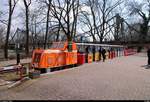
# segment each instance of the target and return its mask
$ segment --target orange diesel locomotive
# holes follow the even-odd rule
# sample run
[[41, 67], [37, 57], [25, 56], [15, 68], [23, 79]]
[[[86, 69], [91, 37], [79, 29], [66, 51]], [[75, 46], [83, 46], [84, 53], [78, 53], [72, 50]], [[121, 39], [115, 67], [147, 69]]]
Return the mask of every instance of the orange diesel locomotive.
[[48, 69], [58, 67], [69, 65], [73, 65], [77, 64], [77, 46], [73, 41], [72, 44], [72, 50], [70, 53], [68, 50], [68, 42], [53, 42], [53, 43], [50, 48], [51, 49], [35, 49], [33, 52], [32, 59], [32, 63], [31, 63], [33, 68], [38, 69]]

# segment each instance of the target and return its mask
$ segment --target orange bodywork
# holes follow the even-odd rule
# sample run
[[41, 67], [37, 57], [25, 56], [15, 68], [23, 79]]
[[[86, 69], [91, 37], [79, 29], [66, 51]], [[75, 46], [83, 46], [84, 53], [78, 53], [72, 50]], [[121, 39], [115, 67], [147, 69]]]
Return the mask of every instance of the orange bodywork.
[[44, 50], [45, 49], [36, 49], [33, 51], [32, 60], [32, 67], [37, 68], [53, 68], [62, 66], [69, 65], [77, 64], [77, 47], [75, 43], [72, 43], [72, 52], [68, 52], [68, 42], [54, 42], [52, 46], [52, 48]]

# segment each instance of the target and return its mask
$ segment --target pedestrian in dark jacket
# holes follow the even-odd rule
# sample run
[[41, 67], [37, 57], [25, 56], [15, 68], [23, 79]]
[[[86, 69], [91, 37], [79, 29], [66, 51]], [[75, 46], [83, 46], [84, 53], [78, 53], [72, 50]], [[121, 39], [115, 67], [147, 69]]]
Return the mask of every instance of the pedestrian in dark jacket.
[[147, 51], [148, 60], [148, 64], [150, 67], [150, 49], [149, 47]]
[[103, 48], [102, 47], [102, 52], [103, 62], [104, 62], [106, 58], [106, 54], [105, 56], [106, 53], [106, 50]]

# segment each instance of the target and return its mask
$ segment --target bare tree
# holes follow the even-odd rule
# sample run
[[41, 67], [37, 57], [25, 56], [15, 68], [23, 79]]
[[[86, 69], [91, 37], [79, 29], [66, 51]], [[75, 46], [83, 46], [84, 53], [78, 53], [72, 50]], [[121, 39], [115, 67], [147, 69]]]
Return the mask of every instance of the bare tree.
[[122, 3], [124, 2], [121, 0], [113, 1], [114, 3], [111, 5], [110, 1], [111, 3], [112, 1], [106, 0], [102, 0], [102, 2], [100, 3], [98, 3], [98, 8], [99, 6], [100, 11], [102, 14], [101, 18], [99, 18], [100, 22], [101, 22], [102, 26], [100, 26], [98, 35], [100, 40], [100, 42], [102, 42], [104, 38], [109, 32], [107, 32], [111, 30], [108, 30], [112, 28], [109, 28], [114, 25], [113, 24], [110, 26], [111, 22], [110, 23], [108, 22], [112, 19], [114, 19], [115, 15], [111, 15], [114, 9]]
[[0, 44], [0, 49], [1, 47], [2, 46], [4, 45], [4, 41], [5, 29], [4, 27], [0, 26], [0, 39], [1, 43]]
[[30, 23], [31, 21], [30, 28], [32, 35], [32, 43], [33, 49], [35, 49], [37, 36], [37, 16], [34, 12], [33, 14], [30, 14], [31, 18], [31, 19]]
[[5, 20], [1, 19], [1, 17], [3, 17], [4, 16], [2, 11], [0, 11], [0, 25], [1, 24], [7, 25], [7, 22]]
[[139, 40], [141, 43], [146, 41], [147, 33], [148, 35], [149, 26], [148, 25], [150, 21], [150, 1], [149, 0], [145, 0], [142, 2], [141, 3], [137, 1], [133, 0], [129, 2], [128, 7], [129, 7], [130, 15], [138, 15], [141, 19], [142, 17], [142, 23], [140, 25], [140, 35]]
[[46, 4], [47, 9], [46, 22], [46, 29], [45, 36], [44, 45], [44, 49], [45, 49], [47, 44], [47, 40], [49, 29], [49, 20], [50, 16], [49, 18], [50, 14], [51, 4], [52, 0], [46, 0], [42, 1]]
[[29, 54], [29, 8], [31, 4], [31, 0], [23, 0], [25, 8], [26, 22], [26, 39], [25, 52], [28, 57]]
[[7, 28], [7, 33], [5, 42], [4, 53], [4, 57], [7, 58], [8, 58], [8, 46], [9, 38], [11, 27], [12, 16], [16, 5], [19, 0], [8, 0], [9, 6], [9, 14]]
[[[96, 33], [95, 29], [96, 25], [96, 19], [95, 15], [94, 4], [92, 4], [96, 2], [93, 0], [89, 0], [84, 4], [89, 7], [90, 7], [90, 9], [91, 13], [88, 12], [90, 11], [81, 11], [80, 19], [79, 19], [82, 24], [83, 22], [83, 25], [86, 25], [88, 27], [90, 34], [93, 39], [93, 42], [96, 42], [96, 36], [95, 38]], [[91, 17], [92, 15], [92, 19], [90, 19]]]
[[67, 38], [68, 42], [72, 42], [73, 40], [73, 38], [76, 33], [77, 18], [78, 16], [79, 0], [64, 0], [66, 1], [57, 0], [57, 3], [53, 1], [52, 6], [52, 13], [55, 18], [56, 18], [59, 23], [61, 28], [64, 32]]
[[[38, 43], [37, 39], [38, 41], [38, 37], [41, 31], [40, 29], [42, 28], [39, 28], [45, 24], [45, 22], [43, 22], [45, 18], [41, 17], [43, 16], [42, 12], [43, 14], [43, 8], [42, 7], [38, 5], [38, 6], [38, 9], [37, 7], [35, 7], [37, 6], [36, 4], [33, 5], [36, 5], [34, 8], [30, 10], [30, 16], [29, 14], [30, 22], [29, 20], [30, 24], [29, 25], [31, 33], [32, 45], [32, 46], [34, 50]], [[41, 5], [41, 3], [39, 2], [36, 3]]]
[[[95, 41], [95, 38], [93, 38], [97, 35], [99, 37], [99, 41], [100, 43], [104, 41], [102, 40], [111, 32], [114, 25], [112, 22], [112, 19], [116, 18], [115, 17], [115, 15], [112, 15], [112, 13], [116, 7], [120, 5], [123, 1], [117, 0], [118, 1], [113, 1], [113, 4], [112, 2], [111, 4], [112, 0], [100, 0], [102, 1], [94, 0], [88, 0], [85, 4], [86, 6], [90, 8], [91, 12], [92, 19], [90, 22], [90, 18], [89, 18], [85, 15], [84, 15], [88, 22], [84, 22], [90, 25], [90, 27], [91, 25], [90, 30], [92, 33], [93, 40]], [[91, 27], [93, 26], [94, 28]]]
[[[42, 23], [46, 26], [44, 26], [44, 30], [45, 34], [44, 38], [43, 42], [44, 40], [44, 48], [48, 47], [47, 46], [47, 43], [49, 39], [50, 36], [52, 36], [48, 34], [50, 34], [50, 28], [52, 31], [52, 28], [57, 28], [58, 29], [58, 33], [54, 35], [56, 35], [55, 38], [56, 36], [58, 37], [52, 40], [58, 40], [60, 28], [60, 24], [59, 23], [56, 19], [54, 21], [54, 17], [55, 18], [52, 14], [52, 0], [36, 0], [42, 5], [40, 5], [44, 12], [43, 11], [43, 16], [44, 22]], [[53, 20], [51, 20], [52, 18]]]

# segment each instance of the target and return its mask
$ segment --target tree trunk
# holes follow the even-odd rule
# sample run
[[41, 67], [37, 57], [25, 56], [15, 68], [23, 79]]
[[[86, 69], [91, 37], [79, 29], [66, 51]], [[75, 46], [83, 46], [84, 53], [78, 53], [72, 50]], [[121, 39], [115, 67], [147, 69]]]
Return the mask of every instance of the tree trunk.
[[5, 44], [4, 52], [4, 56], [7, 60], [8, 56], [8, 47], [9, 37], [11, 26], [11, 20], [12, 16], [10, 11], [9, 16], [9, 18], [7, 28], [7, 32]]
[[29, 10], [27, 6], [26, 9], [26, 39], [25, 52], [28, 57], [29, 55]]
[[[7, 33], [5, 43], [4, 52], [4, 56], [7, 60], [8, 56], [8, 48], [9, 38], [11, 26], [12, 15], [13, 11], [12, 6], [12, 2], [13, 1], [9, 0], [9, 15], [7, 29]], [[15, 8], [15, 5], [14, 6]]]
[[101, 36], [100, 38], [100, 43], [104, 42], [103, 41], [103, 38]]
[[46, 48], [47, 44], [47, 39], [48, 33], [49, 29], [48, 31], [49, 27], [49, 19], [50, 7], [50, 3], [48, 6], [47, 16], [46, 27], [45, 39], [44, 42], [44, 50]]
[[72, 40], [71, 36], [69, 36], [67, 37], [68, 41], [68, 51], [71, 52], [72, 50]]
[[146, 38], [148, 33], [148, 28], [149, 30], [148, 26], [148, 22], [145, 21], [141, 26], [141, 38], [140, 36], [142, 43], [145, 43], [146, 42]]
[[59, 37], [60, 29], [60, 22], [59, 25], [57, 33], [56, 41], [59, 41]]

